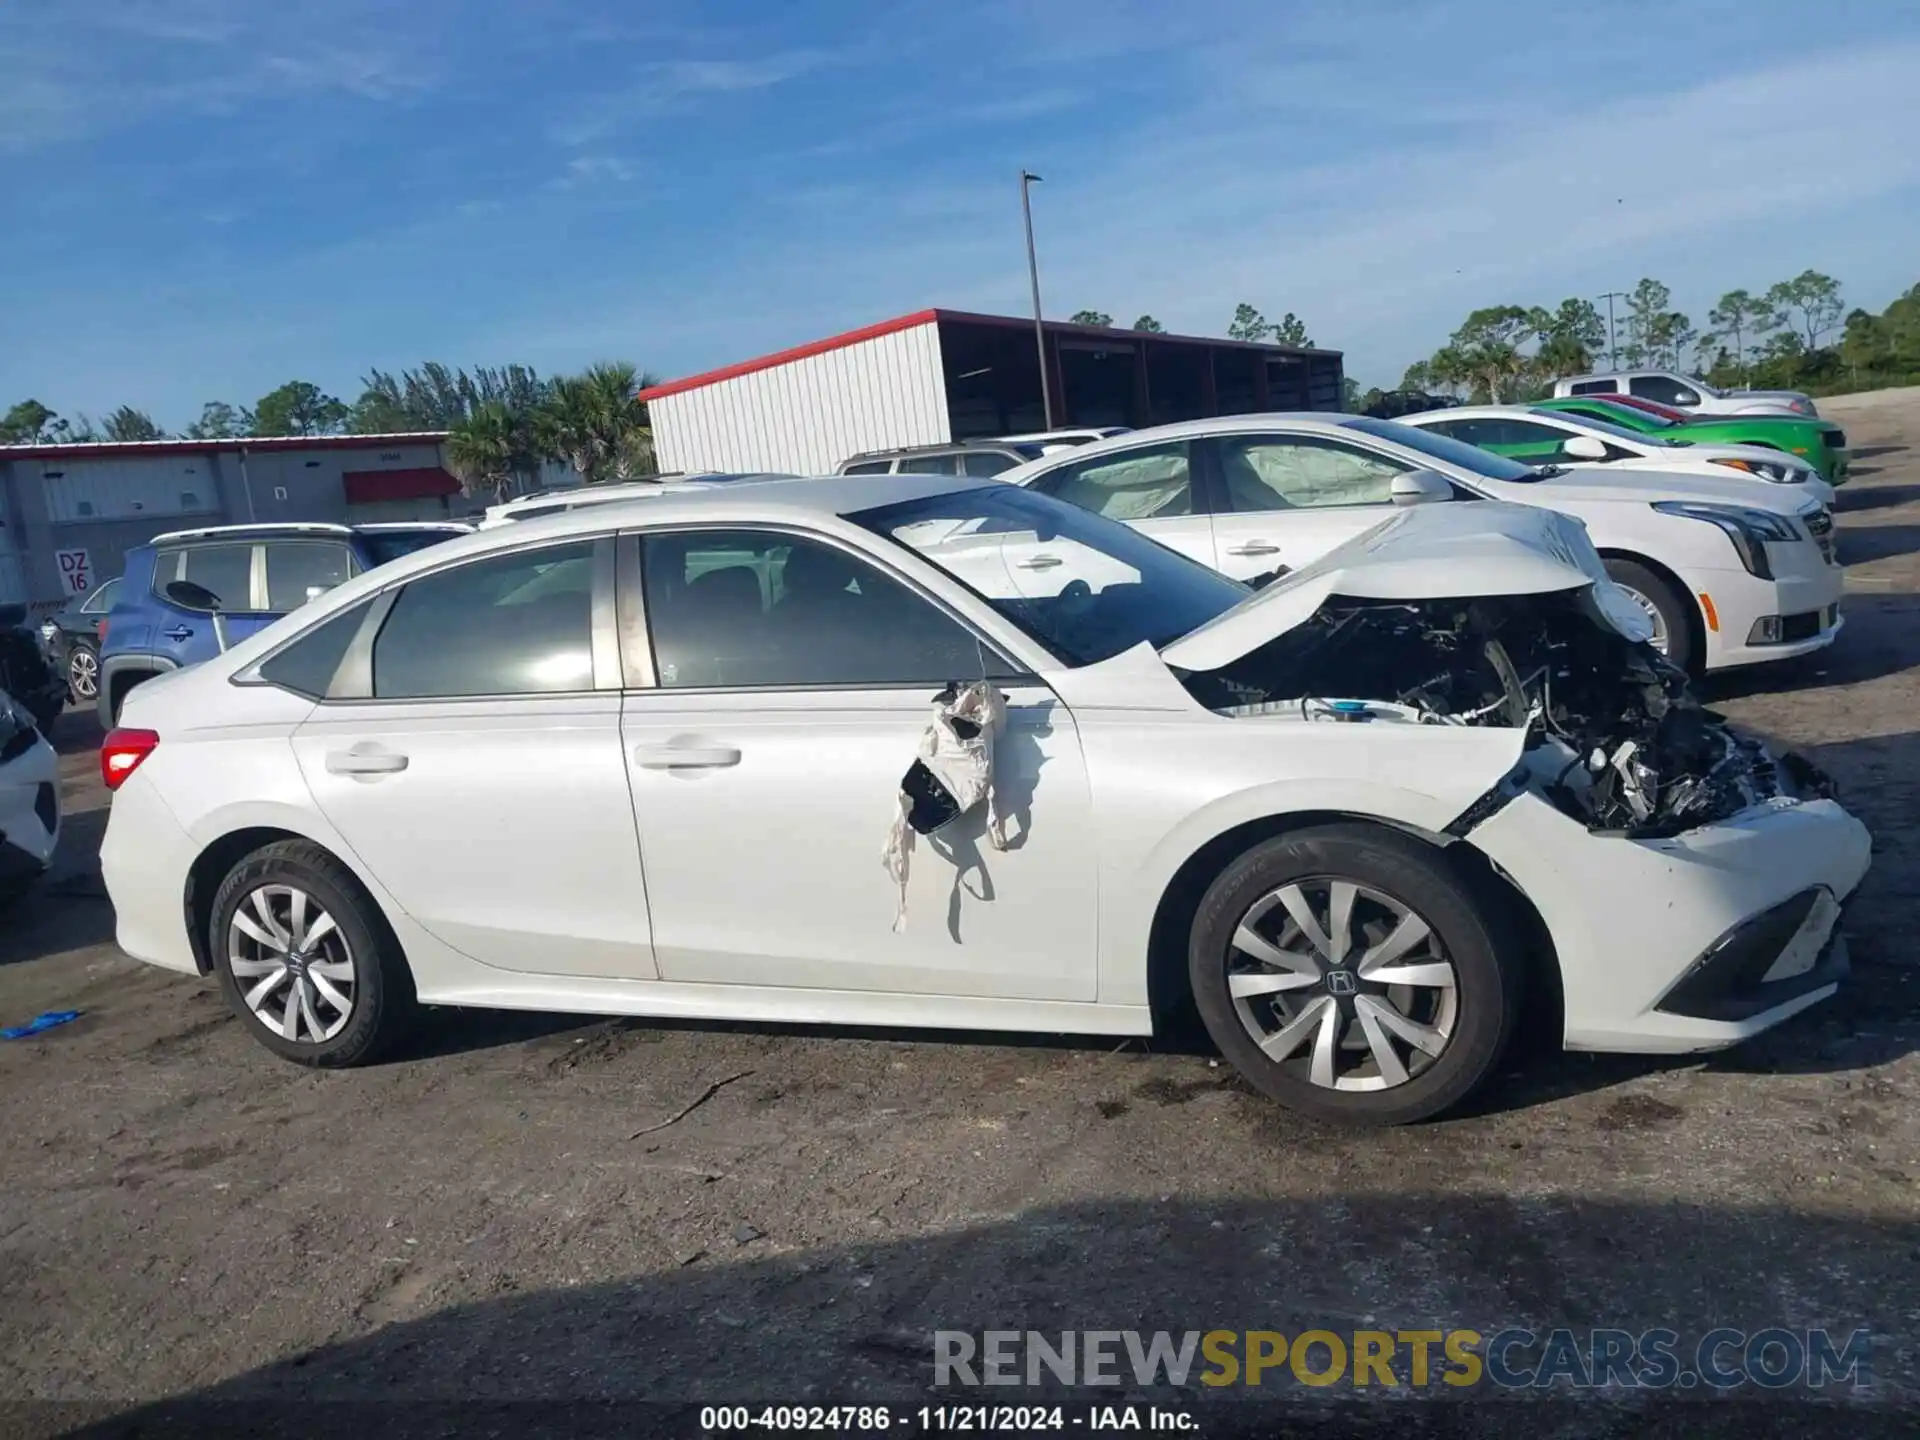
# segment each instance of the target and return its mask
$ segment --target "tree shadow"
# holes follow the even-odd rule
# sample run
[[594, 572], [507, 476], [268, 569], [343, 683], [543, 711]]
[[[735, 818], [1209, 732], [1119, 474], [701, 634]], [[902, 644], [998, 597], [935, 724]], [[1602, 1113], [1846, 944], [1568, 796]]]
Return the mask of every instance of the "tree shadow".
[[1895, 443], [1860, 447], [1850, 451], [1850, 459], [1866, 459], [1907, 452], [1909, 446]]
[[[919, 1435], [919, 1406], [1062, 1405], [1064, 1431], [1084, 1430], [1090, 1405], [1150, 1404], [1189, 1417], [1203, 1436], [1711, 1436], [1911, 1434], [1911, 1419], [1893, 1406], [1913, 1385], [1913, 1355], [1904, 1345], [1911, 1259], [1920, 1231], [1912, 1217], [1872, 1218], [1790, 1207], [1643, 1201], [1571, 1194], [1429, 1193], [1416, 1182], [1400, 1192], [1275, 1199], [1106, 1199], [1039, 1207], [933, 1234], [807, 1249], [749, 1228], [720, 1233], [677, 1267], [457, 1304], [274, 1360], [228, 1380], [107, 1416], [71, 1409], [75, 1435], [100, 1438], [210, 1435], [701, 1434], [699, 1405], [887, 1405], [891, 1428]], [[935, 1364], [937, 1331], [970, 1337], [979, 1380], [986, 1331], [1040, 1332], [1054, 1346], [1065, 1331], [1167, 1332], [1177, 1348], [1188, 1331], [1331, 1332], [1341, 1338], [1339, 1380], [1327, 1388], [1304, 1386], [1283, 1362], [1254, 1385], [1201, 1383], [1224, 1372], [1196, 1345], [1177, 1379], [1143, 1356], [1144, 1375], [1115, 1335], [1114, 1384], [1013, 1362], [1012, 1384], [974, 1385]], [[1444, 1384], [1441, 1343], [1422, 1384], [1400, 1331], [1473, 1329], [1478, 1350], [1507, 1329], [1543, 1338], [1555, 1327], [1588, 1330], [1677, 1331], [1672, 1351], [1693, 1383], [1581, 1398], [1573, 1389], [1502, 1390], [1494, 1376], [1529, 1378], [1542, 1355], [1538, 1341], [1518, 1341], [1471, 1387]], [[1702, 1341], [1720, 1326], [1806, 1328], [1813, 1313], [1840, 1347], [1857, 1330], [1868, 1330], [1866, 1382], [1718, 1392], [1698, 1382], [1703, 1364], [1741, 1351], [1702, 1352]], [[1385, 1332], [1394, 1384], [1352, 1385], [1355, 1332]], [[444, 1276], [424, 1256], [404, 1261], [390, 1288], [418, 1297]], [[1326, 1371], [1335, 1352], [1322, 1341], [1311, 1370]]]
[[1842, 527], [1836, 530], [1834, 540], [1837, 555], [1842, 565], [1853, 566], [1920, 552], [1920, 525], [1904, 524]]

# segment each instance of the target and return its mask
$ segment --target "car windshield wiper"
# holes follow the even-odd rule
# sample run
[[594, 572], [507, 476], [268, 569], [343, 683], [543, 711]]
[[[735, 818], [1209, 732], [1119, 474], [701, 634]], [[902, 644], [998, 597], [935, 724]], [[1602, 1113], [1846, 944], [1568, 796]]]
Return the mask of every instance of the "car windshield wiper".
[[1530, 467], [1529, 482], [1550, 479], [1566, 473], [1568, 467], [1557, 464], [1547, 464]]

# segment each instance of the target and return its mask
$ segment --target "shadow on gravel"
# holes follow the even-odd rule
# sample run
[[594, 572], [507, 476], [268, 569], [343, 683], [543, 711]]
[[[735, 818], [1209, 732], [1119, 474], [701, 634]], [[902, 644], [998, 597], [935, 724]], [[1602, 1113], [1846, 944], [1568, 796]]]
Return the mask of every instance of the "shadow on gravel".
[[[701, 1404], [886, 1404], [896, 1433], [933, 1434], [917, 1423], [920, 1405], [1063, 1405], [1067, 1434], [1092, 1404], [1151, 1404], [1194, 1416], [1201, 1435], [1555, 1436], [1886, 1435], [1912, 1433], [1890, 1403], [1911, 1395], [1911, 1355], [1900, 1346], [1919, 1224], [1821, 1213], [1539, 1196], [1337, 1193], [1324, 1199], [1279, 1202], [1114, 1200], [1029, 1210], [936, 1235], [771, 1254], [784, 1240], [748, 1226], [715, 1236], [673, 1270], [456, 1306], [274, 1362], [224, 1383], [113, 1416], [69, 1416], [90, 1437], [215, 1435], [699, 1434]], [[1471, 1387], [1440, 1382], [1454, 1368], [1436, 1343], [1426, 1385], [1413, 1385], [1412, 1347], [1391, 1341], [1397, 1384], [1351, 1385], [1354, 1331], [1526, 1329], [1543, 1338], [1553, 1328], [1627, 1330], [1672, 1329], [1677, 1372], [1697, 1377], [1704, 1335], [1718, 1327], [1805, 1329], [1813, 1314], [1841, 1346], [1856, 1329], [1869, 1330], [1866, 1389], [1844, 1378], [1821, 1390], [1615, 1389], [1605, 1402], [1503, 1391], [1490, 1376], [1531, 1376], [1541, 1351], [1519, 1341]], [[1068, 1386], [1038, 1369], [1034, 1387], [935, 1385], [933, 1333], [1038, 1330], [1056, 1345], [1063, 1330], [1201, 1331], [1332, 1332], [1342, 1349], [1339, 1377], [1326, 1388], [1304, 1386], [1282, 1362], [1254, 1389], [1198, 1383], [1214, 1366], [1198, 1353], [1178, 1384], [1159, 1371], [1140, 1382], [1121, 1339], [1110, 1340], [1121, 1384]], [[1310, 1372], [1327, 1370], [1334, 1352], [1323, 1341], [1308, 1351]], [[401, 1273], [392, 1284], [431, 1296], [433, 1280]], [[1707, 1356], [1732, 1362], [1737, 1345]]]
[[1904, 453], [1909, 447], [1901, 444], [1887, 444], [1856, 448], [1850, 452], [1850, 459], [1869, 459], [1894, 454]]
[[[1920, 485], [1906, 484], [1861, 489], [1845, 488], [1836, 493], [1833, 509], [1840, 514], [1851, 514], [1897, 507], [1920, 500]], [[1856, 471], [1856, 476], [1862, 478], [1878, 472], [1878, 467], [1867, 467]]]
[[1835, 545], [1840, 561], [1845, 565], [1852, 566], [1916, 553], [1920, 553], [1920, 525], [1872, 525], [1843, 527], [1835, 532]]
[[40, 880], [8, 908], [0, 912], [0, 966], [20, 963], [110, 942], [115, 930], [113, 911], [99, 877], [97, 855], [108, 815], [104, 808], [64, 816], [59, 847], [47, 877]]

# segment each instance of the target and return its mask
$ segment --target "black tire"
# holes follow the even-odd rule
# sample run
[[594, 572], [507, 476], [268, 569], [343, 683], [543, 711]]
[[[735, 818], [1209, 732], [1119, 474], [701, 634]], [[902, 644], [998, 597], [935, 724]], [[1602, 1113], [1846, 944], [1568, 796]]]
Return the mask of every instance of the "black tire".
[[65, 666], [69, 691], [76, 705], [90, 705], [97, 703], [99, 675], [97, 647], [92, 642], [76, 640], [70, 643]]
[[1679, 669], [1695, 675], [1701, 658], [1697, 641], [1699, 619], [1690, 601], [1660, 574], [1632, 560], [1609, 556], [1604, 561], [1607, 572], [1617, 583], [1645, 597], [1659, 612], [1668, 637], [1667, 658]]
[[[1302, 830], [1257, 845], [1229, 865], [1211, 885], [1198, 908], [1191, 931], [1188, 974], [1201, 1019], [1224, 1057], [1260, 1091], [1290, 1109], [1324, 1121], [1353, 1126], [1396, 1126], [1429, 1118], [1459, 1103], [1489, 1077], [1506, 1049], [1520, 1009], [1523, 959], [1483, 913], [1473, 885], [1432, 845], [1384, 826], [1345, 822]], [[1230, 994], [1228, 972], [1236, 928], [1256, 903], [1289, 883], [1312, 885], [1327, 880], [1347, 880], [1396, 900], [1425, 920], [1454, 970], [1452, 1030], [1441, 1052], [1401, 1082], [1379, 1090], [1341, 1090], [1314, 1083], [1302, 1072], [1305, 1056], [1271, 1059], [1250, 1034]], [[1330, 1001], [1347, 1012], [1340, 1035], [1359, 1030], [1346, 1001]], [[1315, 997], [1308, 991], [1298, 991], [1296, 1005]]]
[[[302, 839], [275, 842], [250, 853], [229, 872], [215, 894], [207, 941], [226, 1001], [258, 1041], [283, 1058], [314, 1067], [345, 1068], [368, 1063], [391, 1048], [410, 1028], [418, 1007], [410, 968], [383, 915], [352, 872], [324, 848]], [[249, 1006], [240, 980], [235, 976], [228, 938], [236, 911], [263, 886], [297, 886], [332, 918], [352, 963], [352, 1005], [339, 1032], [326, 1039], [287, 1039]]]
[[65, 695], [48, 694], [28, 703], [28, 708], [36, 727], [43, 736], [51, 736], [52, 729], [65, 707]]

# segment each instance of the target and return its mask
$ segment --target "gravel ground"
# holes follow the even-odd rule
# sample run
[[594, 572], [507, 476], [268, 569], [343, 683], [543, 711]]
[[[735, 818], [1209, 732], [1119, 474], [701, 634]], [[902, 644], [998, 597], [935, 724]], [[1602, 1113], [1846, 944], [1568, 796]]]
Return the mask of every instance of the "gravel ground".
[[[55, 876], [0, 921], [0, 1024], [76, 1007], [84, 1019], [34, 1040], [0, 1044], [0, 1398], [0, 1431], [54, 1433], [89, 1419], [146, 1433], [205, 1433], [197, 1401], [235, 1401], [255, 1432], [304, 1433], [328, 1415], [347, 1428], [454, 1433], [471, 1427], [438, 1401], [539, 1399], [495, 1428], [558, 1431], [639, 1412], [566, 1411], [563, 1403], [610, 1398], [956, 1403], [981, 1393], [931, 1390], [934, 1329], [1251, 1329], [1669, 1327], [1693, 1337], [1717, 1325], [1875, 1331], [1871, 1389], [1842, 1391], [1847, 1413], [1686, 1405], [1673, 1434], [1877, 1428], [1920, 1394], [1915, 1332], [1920, 1190], [1920, 987], [1908, 956], [1920, 913], [1920, 389], [1829, 402], [1861, 461], [1839, 504], [1849, 627], [1827, 655], [1711, 687], [1730, 714], [1809, 750], [1875, 831], [1876, 867], [1845, 919], [1857, 977], [1841, 998], [1744, 1049], [1703, 1060], [1532, 1057], [1495, 1085], [1477, 1114], [1380, 1135], [1331, 1132], [1275, 1110], [1206, 1056], [1126, 1044], [440, 1013], [404, 1057], [364, 1072], [316, 1075], [279, 1062], [247, 1037], [209, 984], [171, 977], [118, 956], [94, 857], [106, 815], [87, 723], [69, 716], [62, 734], [69, 827]], [[1289, 1389], [1287, 1424], [1311, 1429], [1640, 1434], [1665, 1416], [1630, 1394], [1599, 1404], [1358, 1405], [1355, 1391]], [[1158, 1395], [1217, 1433], [1278, 1422], [1195, 1389]]]

